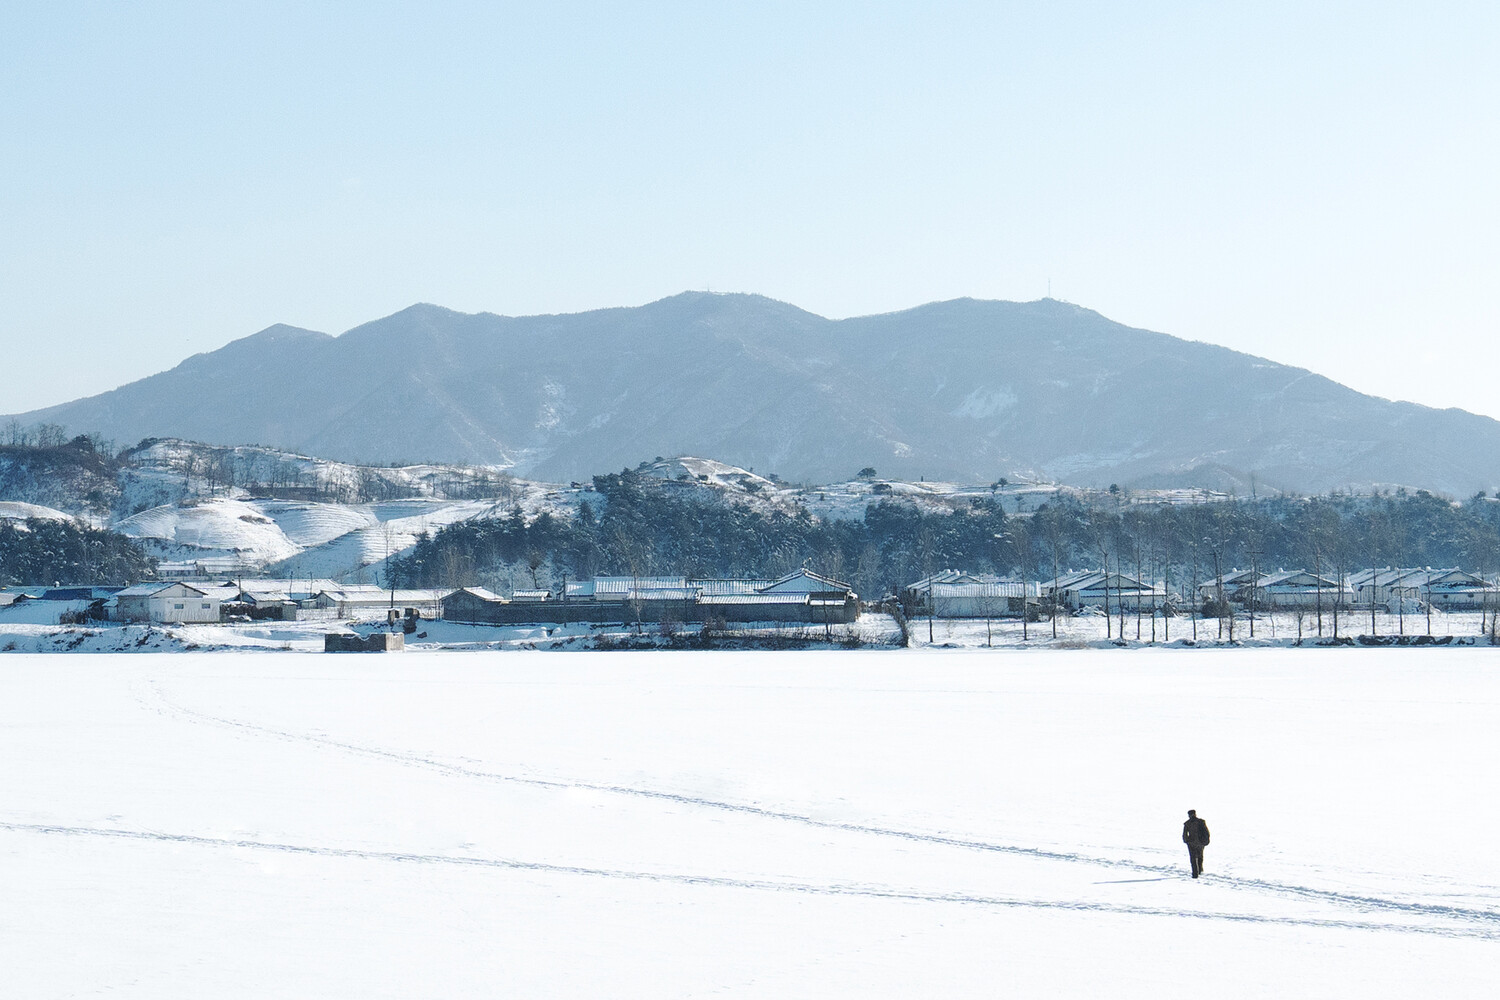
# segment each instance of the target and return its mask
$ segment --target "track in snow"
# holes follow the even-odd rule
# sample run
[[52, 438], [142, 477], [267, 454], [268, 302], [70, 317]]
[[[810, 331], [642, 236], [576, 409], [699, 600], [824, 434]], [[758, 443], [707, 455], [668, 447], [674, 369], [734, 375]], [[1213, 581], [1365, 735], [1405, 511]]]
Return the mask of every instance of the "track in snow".
[[[154, 704], [142, 698], [144, 705], [169, 716], [290, 742], [310, 744], [352, 754], [469, 779], [566, 791], [588, 791], [670, 803], [749, 816], [826, 830], [967, 850], [1005, 854], [1035, 860], [1092, 865], [1160, 877], [1181, 878], [1181, 868], [1132, 861], [865, 824], [839, 822], [759, 806], [652, 789], [577, 780], [548, 779], [490, 771], [407, 752], [344, 742], [320, 735], [294, 732], [204, 713], [173, 702], [151, 681]], [[694, 884], [762, 888], [932, 901], [987, 903], [991, 905], [1047, 907], [1304, 924], [1310, 926], [1379, 927], [1440, 934], [1463, 929], [1405, 925], [1384, 925], [1222, 913], [1214, 914], [1064, 901], [1022, 901], [993, 897], [907, 892], [870, 887], [820, 887], [807, 883], [767, 882], [710, 876], [639, 873], [514, 861], [492, 861], [412, 854], [416, 858], [623, 878], [636, 877]], [[1396, 899], [1313, 888], [1270, 880], [1214, 875], [1211, 884], [1240, 891], [1342, 907], [1365, 913], [1382, 912], [1469, 924], [1463, 935], [1500, 939], [1500, 910]], [[384, 857], [396, 861], [406, 855], [354, 851], [350, 856]], [[306, 848], [308, 853], [321, 853], [322, 849]]]
[[1240, 913], [1193, 911], [1081, 901], [1031, 899], [951, 893], [927, 893], [851, 883], [820, 883], [749, 879], [710, 875], [634, 871], [503, 859], [306, 845], [103, 827], [81, 827], [0, 821], [0, 830], [21, 834], [82, 837], [166, 843], [216, 849], [252, 850], [369, 861], [498, 869], [693, 886], [867, 898], [911, 902], [1151, 916], [1186, 917], [1244, 923], [1367, 931], [1381, 931], [1500, 941], [1500, 927], [1472, 926], [1444, 927], [1349, 920], [1284, 917]]

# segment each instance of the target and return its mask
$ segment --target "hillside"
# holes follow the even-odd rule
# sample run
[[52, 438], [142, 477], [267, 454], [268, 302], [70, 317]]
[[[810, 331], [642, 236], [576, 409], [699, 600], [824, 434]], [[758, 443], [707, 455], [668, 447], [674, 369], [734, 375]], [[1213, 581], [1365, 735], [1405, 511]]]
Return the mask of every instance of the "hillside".
[[110, 455], [97, 451], [89, 439], [81, 437], [60, 445], [41, 447], [9, 445], [0, 446], [0, 500], [50, 509], [51, 513], [28, 513], [12, 504], [13, 509], [6, 515], [13, 518], [30, 516], [53, 517], [60, 511], [93, 521], [106, 521], [121, 499], [120, 463]]
[[489, 464], [532, 478], [566, 482], [629, 463], [643, 454], [708, 454], [747, 470], [810, 482], [841, 481], [868, 464], [895, 478], [989, 482], [1003, 476], [1096, 485], [1203, 486], [1248, 490], [1251, 483], [1307, 492], [1371, 483], [1412, 485], [1462, 495], [1493, 486], [1500, 464], [1500, 421], [1365, 396], [1313, 373], [1214, 346], [1124, 326], [1084, 308], [1050, 300], [1026, 303], [955, 300], [890, 314], [833, 321], [760, 296], [687, 293], [636, 308], [516, 318], [416, 306], [336, 336], [277, 326], [108, 393], [16, 417], [106, 433], [118, 439], [171, 435], [228, 444], [251, 442], [373, 465], [412, 460]]

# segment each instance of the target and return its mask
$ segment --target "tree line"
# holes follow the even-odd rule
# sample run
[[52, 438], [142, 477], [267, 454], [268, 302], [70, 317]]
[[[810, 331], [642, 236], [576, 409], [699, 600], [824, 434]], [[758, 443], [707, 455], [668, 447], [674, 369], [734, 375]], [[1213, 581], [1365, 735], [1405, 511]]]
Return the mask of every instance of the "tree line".
[[55, 583], [80, 585], [122, 583], [155, 577], [156, 560], [148, 556], [134, 541], [123, 535], [63, 521], [31, 519], [21, 524], [11, 520], [0, 521], [0, 583], [49, 586]]
[[1500, 570], [1500, 503], [1481, 494], [1458, 504], [1424, 491], [1239, 499], [1183, 504], [1139, 501], [1119, 492], [1062, 491], [1030, 513], [1006, 515], [997, 496], [970, 498], [943, 510], [890, 498], [869, 505], [862, 520], [815, 519], [801, 507], [778, 509], [735, 503], [711, 488], [688, 488], [629, 470], [593, 478], [595, 495], [570, 519], [543, 513], [528, 521], [518, 510], [503, 518], [460, 522], [426, 538], [389, 564], [388, 579], [397, 586], [442, 587], [501, 583], [556, 588], [563, 579], [613, 575], [773, 578], [804, 565], [849, 582], [865, 597], [879, 597], [939, 569], [950, 567], [1040, 580], [1073, 569], [1106, 567], [1151, 580], [1167, 579], [1178, 592], [1231, 568], [1304, 568], [1332, 577], [1376, 565], [1458, 565], [1483, 574]]

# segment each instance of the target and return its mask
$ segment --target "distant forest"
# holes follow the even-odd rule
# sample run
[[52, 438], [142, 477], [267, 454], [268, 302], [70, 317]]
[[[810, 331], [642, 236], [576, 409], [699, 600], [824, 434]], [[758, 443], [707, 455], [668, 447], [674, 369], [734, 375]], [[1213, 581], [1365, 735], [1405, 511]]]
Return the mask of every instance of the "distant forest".
[[1481, 494], [1460, 505], [1424, 491], [1314, 497], [1282, 497], [1187, 504], [1132, 502], [1127, 493], [1062, 494], [1025, 516], [1005, 515], [995, 498], [978, 498], [950, 513], [931, 511], [894, 499], [871, 505], [864, 520], [815, 520], [805, 511], [767, 511], [672, 487], [630, 470], [593, 478], [602, 513], [586, 506], [575, 521], [542, 514], [529, 522], [520, 515], [452, 524], [391, 562], [389, 574], [394, 585], [406, 587], [462, 586], [508, 579], [554, 588], [563, 580], [606, 574], [773, 578], [803, 565], [849, 582], [866, 598], [879, 597], [936, 570], [948, 567], [1044, 580], [1057, 572], [1108, 565], [1131, 575], [1169, 579], [1175, 591], [1229, 568], [1304, 568], [1334, 575], [1372, 566], [1453, 566], [1491, 574], [1500, 560], [1500, 503]]

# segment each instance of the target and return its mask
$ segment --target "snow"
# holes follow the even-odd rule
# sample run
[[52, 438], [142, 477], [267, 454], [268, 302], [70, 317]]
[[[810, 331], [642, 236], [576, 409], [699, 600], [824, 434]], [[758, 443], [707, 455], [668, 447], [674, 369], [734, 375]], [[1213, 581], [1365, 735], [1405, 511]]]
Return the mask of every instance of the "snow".
[[[517, 504], [488, 500], [450, 501], [425, 497], [355, 505], [248, 498], [215, 497], [149, 508], [117, 523], [114, 529], [146, 544], [151, 552], [167, 559], [186, 561], [232, 557], [244, 566], [273, 575], [286, 573], [343, 579], [363, 575], [369, 580], [380, 575], [382, 562], [409, 549], [423, 533], [432, 534], [450, 524], [469, 519], [506, 516]], [[539, 487], [519, 501], [519, 507], [533, 517], [542, 509], [557, 509], [566, 503]]]
[[0, 520], [23, 521], [30, 519], [74, 522], [78, 520], [71, 515], [47, 506], [17, 501], [0, 500]]
[[5, 635], [11, 625], [19, 624], [57, 626], [63, 614], [78, 614], [87, 610], [93, 602], [86, 600], [60, 601], [50, 600], [27, 600], [0, 607], [0, 636]]
[[[1494, 650], [1153, 649], [950, 654], [932, 652], [519, 654], [14, 656], [0, 660], [0, 797], [0, 958], [9, 994], [40, 998], [109, 993], [157, 997], [878, 997], [1109, 996], [1489, 997], [1500, 938], [1500, 857], [1481, 848], [1500, 811], [1488, 790], [1500, 737], [1492, 722], [1500, 697]], [[1187, 879], [1179, 824], [1192, 806], [1213, 828], [1204, 879]]]
[[427, 499], [412, 499], [364, 505], [363, 509], [369, 513], [369, 521], [318, 545], [312, 546], [268, 567], [268, 573], [290, 572], [296, 576], [325, 576], [339, 579], [364, 575], [368, 580], [383, 579], [383, 565], [388, 558], [397, 556], [414, 545], [423, 534], [431, 535], [447, 525], [470, 519], [503, 516], [507, 511], [492, 501], [447, 501]]
[[247, 562], [258, 563], [283, 558], [300, 550], [274, 521], [246, 502], [224, 498], [217, 498], [151, 508], [128, 518], [114, 526], [115, 530], [129, 537], [160, 542], [157, 550], [189, 558], [191, 553], [219, 555], [233, 553], [242, 555]]
[[[332, 577], [357, 582], [380, 577], [387, 558], [402, 554], [423, 534], [467, 518], [504, 517], [517, 510], [530, 519], [545, 510], [565, 518], [575, 512], [584, 489], [513, 479], [496, 467], [422, 465], [396, 468], [362, 467], [258, 447], [215, 448], [167, 438], [133, 454], [134, 464], [121, 480], [126, 507], [135, 512], [110, 526], [143, 543], [149, 552], [169, 562], [230, 562], [234, 569]], [[407, 499], [354, 504], [269, 498], [207, 480], [203, 473], [217, 456], [230, 456], [244, 475], [295, 482], [301, 486], [351, 493], [369, 480], [415, 496]], [[448, 490], [468, 491], [488, 487], [499, 496], [477, 500], [445, 500]]]

